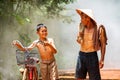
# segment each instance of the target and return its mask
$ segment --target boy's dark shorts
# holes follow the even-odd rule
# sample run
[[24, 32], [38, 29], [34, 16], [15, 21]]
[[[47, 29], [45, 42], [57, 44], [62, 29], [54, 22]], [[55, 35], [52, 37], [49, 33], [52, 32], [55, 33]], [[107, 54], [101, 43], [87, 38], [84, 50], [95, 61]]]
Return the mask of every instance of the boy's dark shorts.
[[78, 78], [83, 79], [85, 79], [87, 74], [88, 71], [89, 79], [90, 80], [101, 80], [99, 68], [99, 63], [98, 59], [97, 52], [90, 52], [88, 53], [82, 52], [80, 50], [77, 62], [76, 71], [76, 75], [75, 76], [78, 80]]

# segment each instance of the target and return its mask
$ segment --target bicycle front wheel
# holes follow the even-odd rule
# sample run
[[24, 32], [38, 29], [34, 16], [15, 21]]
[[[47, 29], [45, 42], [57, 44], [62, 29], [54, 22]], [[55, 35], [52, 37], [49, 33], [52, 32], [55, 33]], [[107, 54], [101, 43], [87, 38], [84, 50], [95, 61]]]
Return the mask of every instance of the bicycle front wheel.
[[22, 80], [27, 80], [27, 73], [28, 71], [25, 67], [23, 74]]
[[38, 80], [38, 75], [37, 68], [33, 67], [34, 68], [30, 68], [28, 72], [28, 77], [29, 79], [27, 80]]

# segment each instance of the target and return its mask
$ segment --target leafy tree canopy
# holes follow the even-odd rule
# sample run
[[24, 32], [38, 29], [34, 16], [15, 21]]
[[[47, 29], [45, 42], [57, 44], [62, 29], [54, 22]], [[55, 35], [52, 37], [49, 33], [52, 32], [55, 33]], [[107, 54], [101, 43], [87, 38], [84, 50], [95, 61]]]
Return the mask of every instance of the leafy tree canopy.
[[23, 19], [22, 21], [23, 17], [25, 21], [30, 22], [29, 17], [25, 17], [30, 15], [32, 10], [36, 9], [39, 10], [39, 14], [42, 14], [40, 15], [45, 16], [49, 18], [57, 16], [60, 16], [59, 12], [63, 10], [64, 10], [64, 6], [67, 4], [69, 4], [73, 2], [75, 0], [6, 0], [8, 1], [4, 0], [0, 0], [0, 17], [2, 17], [2, 19], [6, 19], [7, 17], [7, 20], [9, 16], [11, 21], [11, 15], [14, 19], [15, 17], [22, 25]]
[[[65, 15], [61, 15], [60, 11], [61, 11], [65, 10], [64, 6], [66, 6], [66, 5], [74, 2], [76, 0], [0, 0], [0, 36], [3, 37], [4, 35], [5, 30], [7, 30], [9, 29], [10, 32], [10, 29], [13, 30], [15, 29], [19, 36], [21, 41], [25, 42], [24, 44], [28, 45], [26, 44], [32, 41], [31, 40], [27, 32], [23, 30], [25, 29], [26, 26], [24, 26], [24, 28], [19, 27], [20, 29], [17, 30], [17, 29], [19, 25], [20, 24], [26, 24], [24, 23], [29, 22], [30, 24], [32, 18], [30, 18], [34, 15], [39, 14], [40, 16], [46, 18], [44, 19], [50, 18], [54, 18], [56, 17], [64, 19], [62, 18], [64, 18], [69, 21], [71, 21], [69, 16]], [[16, 22], [19, 23], [19, 24], [16, 24]], [[1, 40], [0, 43], [2, 43]], [[17, 26], [17, 27], [13, 27], [16, 26]]]

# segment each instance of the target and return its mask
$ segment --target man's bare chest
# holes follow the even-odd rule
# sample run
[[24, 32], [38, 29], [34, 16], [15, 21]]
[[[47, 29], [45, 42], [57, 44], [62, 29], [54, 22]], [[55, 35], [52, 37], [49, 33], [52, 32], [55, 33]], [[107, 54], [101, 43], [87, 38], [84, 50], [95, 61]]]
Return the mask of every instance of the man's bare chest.
[[91, 30], [89, 31], [85, 30], [84, 33], [84, 38], [83, 36], [84, 41], [89, 41], [93, 40], [93, 32], [95, 31]]

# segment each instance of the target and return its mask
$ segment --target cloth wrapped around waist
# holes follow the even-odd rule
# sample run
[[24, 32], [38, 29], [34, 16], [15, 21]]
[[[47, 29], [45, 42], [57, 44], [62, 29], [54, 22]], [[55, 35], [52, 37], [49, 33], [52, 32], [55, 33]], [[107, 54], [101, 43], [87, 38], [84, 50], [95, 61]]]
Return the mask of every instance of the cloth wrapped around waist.
[[50, 64], [55, 61], [55, 58], [54, 58], [50, 60], [41, 60], [41, 63], [48, 64]]

